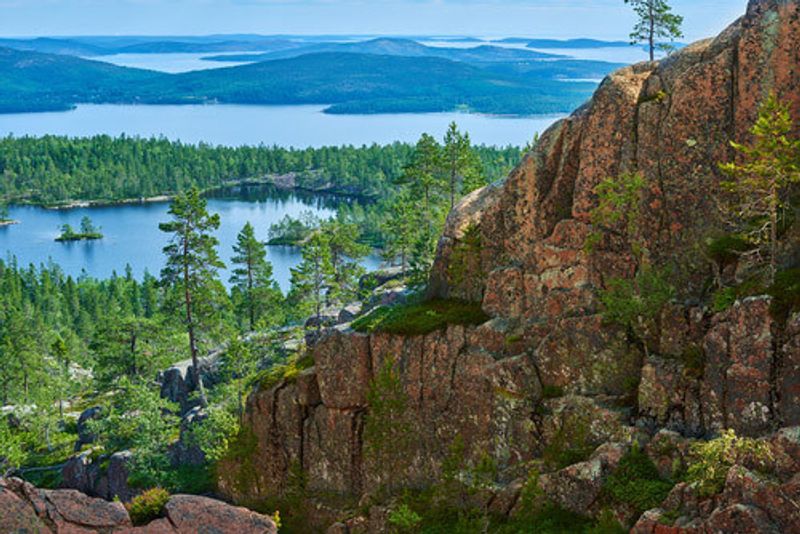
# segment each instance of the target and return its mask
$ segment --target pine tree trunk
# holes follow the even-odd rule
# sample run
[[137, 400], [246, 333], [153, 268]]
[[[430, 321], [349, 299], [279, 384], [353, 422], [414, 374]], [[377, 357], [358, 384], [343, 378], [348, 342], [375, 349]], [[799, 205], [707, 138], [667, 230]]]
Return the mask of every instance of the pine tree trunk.
[[[189, 286], [189, 268], [188, 263], [184, 260], [184, 293], [186, 313], [187, 329], [189, 337], [190, 351], [191, 357], [202, 408], [208, 407], [208, 403], [204, 388], [203, 380], [199, 363], [192, 309], [192, 295]], [[188, 240], [184, 238], [184, 257], [188, 257]]]
[[770, 206], [770, 284], [774, 283], [777, 272], [778, 239], [777, 235], [778, 231], [777, 227], [778, 223], [778, 208], [779, 202], [777, 185], [774, 179], [773, 179], [771, 191]]

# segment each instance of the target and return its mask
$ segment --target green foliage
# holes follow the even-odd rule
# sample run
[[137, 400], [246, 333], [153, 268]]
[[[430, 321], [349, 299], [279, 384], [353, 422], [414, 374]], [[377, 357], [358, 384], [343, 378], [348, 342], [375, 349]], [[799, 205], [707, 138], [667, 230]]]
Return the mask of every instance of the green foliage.
[[719, 166], [731, 179], [721, 184], [731, 193], [730, 204], [726, 214], [731, 225], [749, 242], [763, 250], [764, 254], [750, 254], [756, 264], [763, 262], [769, 265], [769, 284], [777, 272], [779, 238], [779, 226], [787, 211], [791, 208], [788, 190], [794, 184], [800, 183], [800, 140], [791, 136], [794, 129], [789, 105], [780, 101], [773, 93], [760, 106], [758, 118], [750, 131], [754, 139], [751, 145], [731, 143], [734, 149], [741, 154], [741, 163], [734, 162], [724, 163]]
[[686, 477], [687, 481], [695, 485], [700, 495], [704, 497], [708, 497], [718, 494], [723, 488], [729, 469], [735, 465], [744, 463], [758, 467], [765, 467], [772, 458], [771, 450], [768, 443], [754, 439], [737, 436], [734, 430], [730, 429], [723, 432], [720, 437], [706, 442], [699, 442], [692, 444], [690, 451], [690, 458]]
[[[300, 188], [313, 186], [312, 179], [327, 183], [333, 192], [383, 198], [393, 191], [392, 183], [400, 178], [414, 147], [404, 143], [357, 147], [347, 146], [298, 149], [258, 146], [233, 147], [185, 144], [161, 138], [146, 139], [123, 136], [116, 138], [102, 135], [88, 138], [72, 138], [53, 136], [13, 138], [0, 138], [0, 159], [3, 163], [0, 184], [0, 197], [50, 204], [79, 200], [111, 201], [180, 193], [194, 186], [206, 191], [230, 183], [261, 179], [265, 176], [294, 174]], [[521, 152], [518, 147], [497, 148], [480, 146], [471, 148], [479, 157], [487, 178], [494, 180], [504, 176], [519, 159]], [[289, 240], [293, 245], [303, 239], [294, 234]], [[306, 217], [301, 216], [297, 221], [310, 228]], [[285, 230], [289, 228], [282, 223], [277, 226]]]
[[84, 217], [81, 222], [81, 227], [79, 232], [77, 232], [68, 224], [64, 224], [61, 228], [61, 234], [56, 239], [56, 241], [61, 242], [81, 241], [90, 240], [98, 240], [103, 238], [102, 232], [101, 234], [98, 228], [94, 227], [91, 221], [88, 217]]
[[256, 377], [256, 381], [262, 390], [267, 390], [284, 381], [293, 381], [300, 372], [313, 366], [314, 362], [313, 356], [309, 355], [301, 356], [296, 355], [289, 358], [285, 363], [274, 365], [268, 369], [262, 372]]
[[23, 445], [22, 436], [18, 433], [13, 432], [8, 426], [6, 416], [0, 417], [0, 476], [7, 476], [11, 474], [22, 465], [26, 457]]
[[158, 518], [163, 516], [165, 507], [170, 498], [169, 492], [161, 488], [152, 488], [135, 497], [126, 507], [130, 516], [131, 520], [135, 526], [145, 525]]
[[[650, 61], [654, 61], [655, 50], [672, 51], [675, 47], [671, 44], [675, 39], [683, 37], [681, 27], [683, 23], [683, 17], [672, 12], [672, 8], [666, 0], [625, 0], [626, 4], [631, 4], [637, 17], [637, 22], [630, 36], [632, 44], [646, 43], [649, 49]], [[670, 42], [663, 42], [664, 38]]]
[[[162, 282], [165, 286], [174, 288], [176, 298], [173, 305], [182, 312], [188, 339], [188, 347], [194, 369], [200, 369], [198, 341], [201, 333], [209, 333], [214, 327], [225, 323], [219, 320], [221, 308], [227, 296], [218, 278], [218, 269], [225, 268], [217, 253], [218, 240], [212, 235], [220, 226], [219, 214], [208, 214], [207, 202], [196, 187], [187, 192], [177, 195], [168, 211], [173, 220], [159, 225], [160, 230], [171, 235], [169, 242], [163, 249], [167, 262], [161, 273]], [[198, 390], [202, 405], [207, 405], [202, 376], [198, 375]]]
[[259, 323], [263, 325], [262, 318], [267, 318], [270, 323], [277, 325], [282, 323], [281, 308], [283, 297], [279, 287], [273, 278], [273, 266], [266, 258], [266, 248], [265, 244], [257, 240], [253, 226], [248, 221], [237, 237], [237, 241], [233, 248], [235, 255], [230, 259], [234, 267], [230, 280], [232, 285], [231, 295], [240, 317], [247, 317], [247, 328], [253, 330]]
[[302, 262], [297, 266], [291, 269], [291, 281], [292, 287], [288, 300], [307, 314], [309, 313], [317, 319], [318, 328], [322, 328], [320, 318], [324, 307], [327, 302], [327, 295], [334, 282], [334, 269], [332, 261], [330, 242], [330, 236], [321, 231], [315, 231], [302, 247]]
[[133, 455], [130, 465], [130, 485], [144, 487], [156, 485], [167, 486], [169, 469], [168, 446], [178, 434], [178, 418], [170, 414], [176, 411], [176, 407], [160, 397], [160, 392], [145, 385], [138, 385], [123, 379], [119, 383], [120, 390], [114, 398], [112, 403], [104, 409], [105, 416], [98, 420], [89, 422], [89, 426], [97, 438], [97, 443], [108, 451], [131, 450]]
[[648, 456], [635, 443], [630, 452], [623, 457], [618, 468], [610, 475], [604, 484], [603, 489], [604, 495], [611, 500], [629, 505], [639, 514], [647, 510], [658, 507], [664, 500], [674, 485], [662, 479], [657, 469]]
[[391, 510], [388, 516], [388, 523], [396, 528], [400, 533], [411, 532], [415, 532], [422, 520], [421, 516], [415, 512], [405, 504], [401, 504], [396, 508]]
[[639, 173], [624, 173], [618, 176], [604, 179], [596, 186], [594, 191], [598, 198], [598, 205], [590, 212], [590, 218], [595, 230], [589, 235], [586, 245], [589, 250], [593, 249], [602, 239], [606, 235], [622, 239], [630, 249], [633, 256], [639, 261], [645, 252], [638, 236], [641, 214], [642, 196], [646, 186], [645, 178]]
[[603, 314], [604, 318], [610, 322], [634, 329], [645, 322], [656, 318], [667, 303], [674, 297], [675, 288], [669, 283], [667, 273], [650, 268], [644, 268], [639, 271], [633, 279], [625, 279], [615, 278], [610, 280], [607, 289], [600, 292], [600, 299], [605, 308]]
[[212, 406], [207, 409], [207, 418], [198, 424], [192, 426], [189, 443], [196, 445], [204, 452], [208, 460], [215, 462], [223, 458], [227, 453], [231, 441], [238, 435], [240, 427], [237, 418], [227, 410], [218, 406]]
[[482, 309], [480, 304], [456, 300], [431, 300], [418, 303], [413, 303], [387, 307], [382, 307], [354, 321], [351, 326], [355, 330], [361, 332], [384, 332], [409, 336], [424, 335], [434, 331], [443, 329], [450, 325], [466, 325], [481, 324], [489, 319]]

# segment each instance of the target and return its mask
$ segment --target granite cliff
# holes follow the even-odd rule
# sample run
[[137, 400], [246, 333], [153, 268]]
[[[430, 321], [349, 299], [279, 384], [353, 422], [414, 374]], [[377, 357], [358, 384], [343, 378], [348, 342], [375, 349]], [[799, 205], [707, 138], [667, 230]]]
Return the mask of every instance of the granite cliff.
[[[590, 102], [549, 129], [507, 179], [471, 194], [449, 216], [429, 285], [430, 297], [478, 302], [491, 320], [478, 326], [453, 326], [422, 336], [355, 332], [346, 325], [328, 330], [310, 350], [316, 365], [280, 383], [256, 389], [249, 397], [245, 424], [250, 440], [221, 470], [220, 486], [231, 498], [244, 502], [290, 494], [300, 472], [317, 526], [333, 524], [332, 532], [382, 531], [386, 526], [377, 497], [387, 486], [423, 488], [440, 480], [453, 444], [462, 441], [467, 464], [488, 456], [497, 470], [481, 505], [497, 514], [515, 514], [533, 465], [537, 470], [536, 486], [546, 498], [573, 512], [597, 516], [605, 509], [638, 532], [800, 532], [800, 316], [774, 317], [768, 295], [742, 299], [722, 313], [712, 313], [706, 293], [713, 269], [702, 251], [705, 240], [721, 227], [717, 208], [721, 190], [718, 163], [736, 157], [729, 141], [747, 139], [762, 100], [771, 92], [790, 104], [795, 124], [800, 127], [800, 6], [797, 0], [751, 0], [744, 16], [716, 38], [696, 43], [660, 62], [629, 66], [607, 77]], [[626, 172], [639, 172], [647, 183], [640, 234], [655, 264], [674, 264], [679, 294], [658, 318], [656, 330], [642, 344], [603, 320], [598, 295], [610, 278], [631, 276], [631, 259], [622, 248], [604, 242], [589, 252], [585, 245], [599, 181]], [[708, 498], [686, 483], [676, 484], [661, 507], [641, 513], [603, 498], [605, 483], [632, 449], [642, 448], [666, 478], [684, 463], [691, 442], [717, 437], [728, 428], [768, 446], [771, 478], [765, 481], [750, 464], [732, 467], [721, 491]], [[388, 364], [397, 374], [407, 399], [403, 446], [404, 468], [375, 460], [365, 436], [374, 381]], [[541, 460], [556, 449], [589, 451], [569, 466], [555, 466]], [[791, 236], [781, 252], [781, 265], [794, 268], [800, 248]]]

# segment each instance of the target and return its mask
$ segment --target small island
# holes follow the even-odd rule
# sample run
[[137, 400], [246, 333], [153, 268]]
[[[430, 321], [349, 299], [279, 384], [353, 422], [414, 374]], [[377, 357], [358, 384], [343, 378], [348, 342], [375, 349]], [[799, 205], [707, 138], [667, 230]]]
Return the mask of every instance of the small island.
[[10, 218], [9, 213], [8, 206], [5, 204], [0, 204], [0, 227], [14, 225], [19, 223], [19, 221], [14, 220]]
[[55, 239], [56, 241], [61, 242], [84, 241], [91, 240], [98, 240], [103, 238], [103, 234], [100, 232], [100, 228], [94, 226], [91, 220], [87, 215], [81, 219], [80, 231], [76, 232], [69, 224], [64, 224], [61, 228], [61, 235]]

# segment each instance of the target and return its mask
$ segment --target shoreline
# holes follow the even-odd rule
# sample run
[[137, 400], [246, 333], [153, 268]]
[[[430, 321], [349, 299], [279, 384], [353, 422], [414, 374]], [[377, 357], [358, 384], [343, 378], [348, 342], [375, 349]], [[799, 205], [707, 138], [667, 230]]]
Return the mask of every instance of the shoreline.
[[14, 220], [0, 220], [0, 227], [4, 227], [16, 225], [20, 224], [20, 221]]

